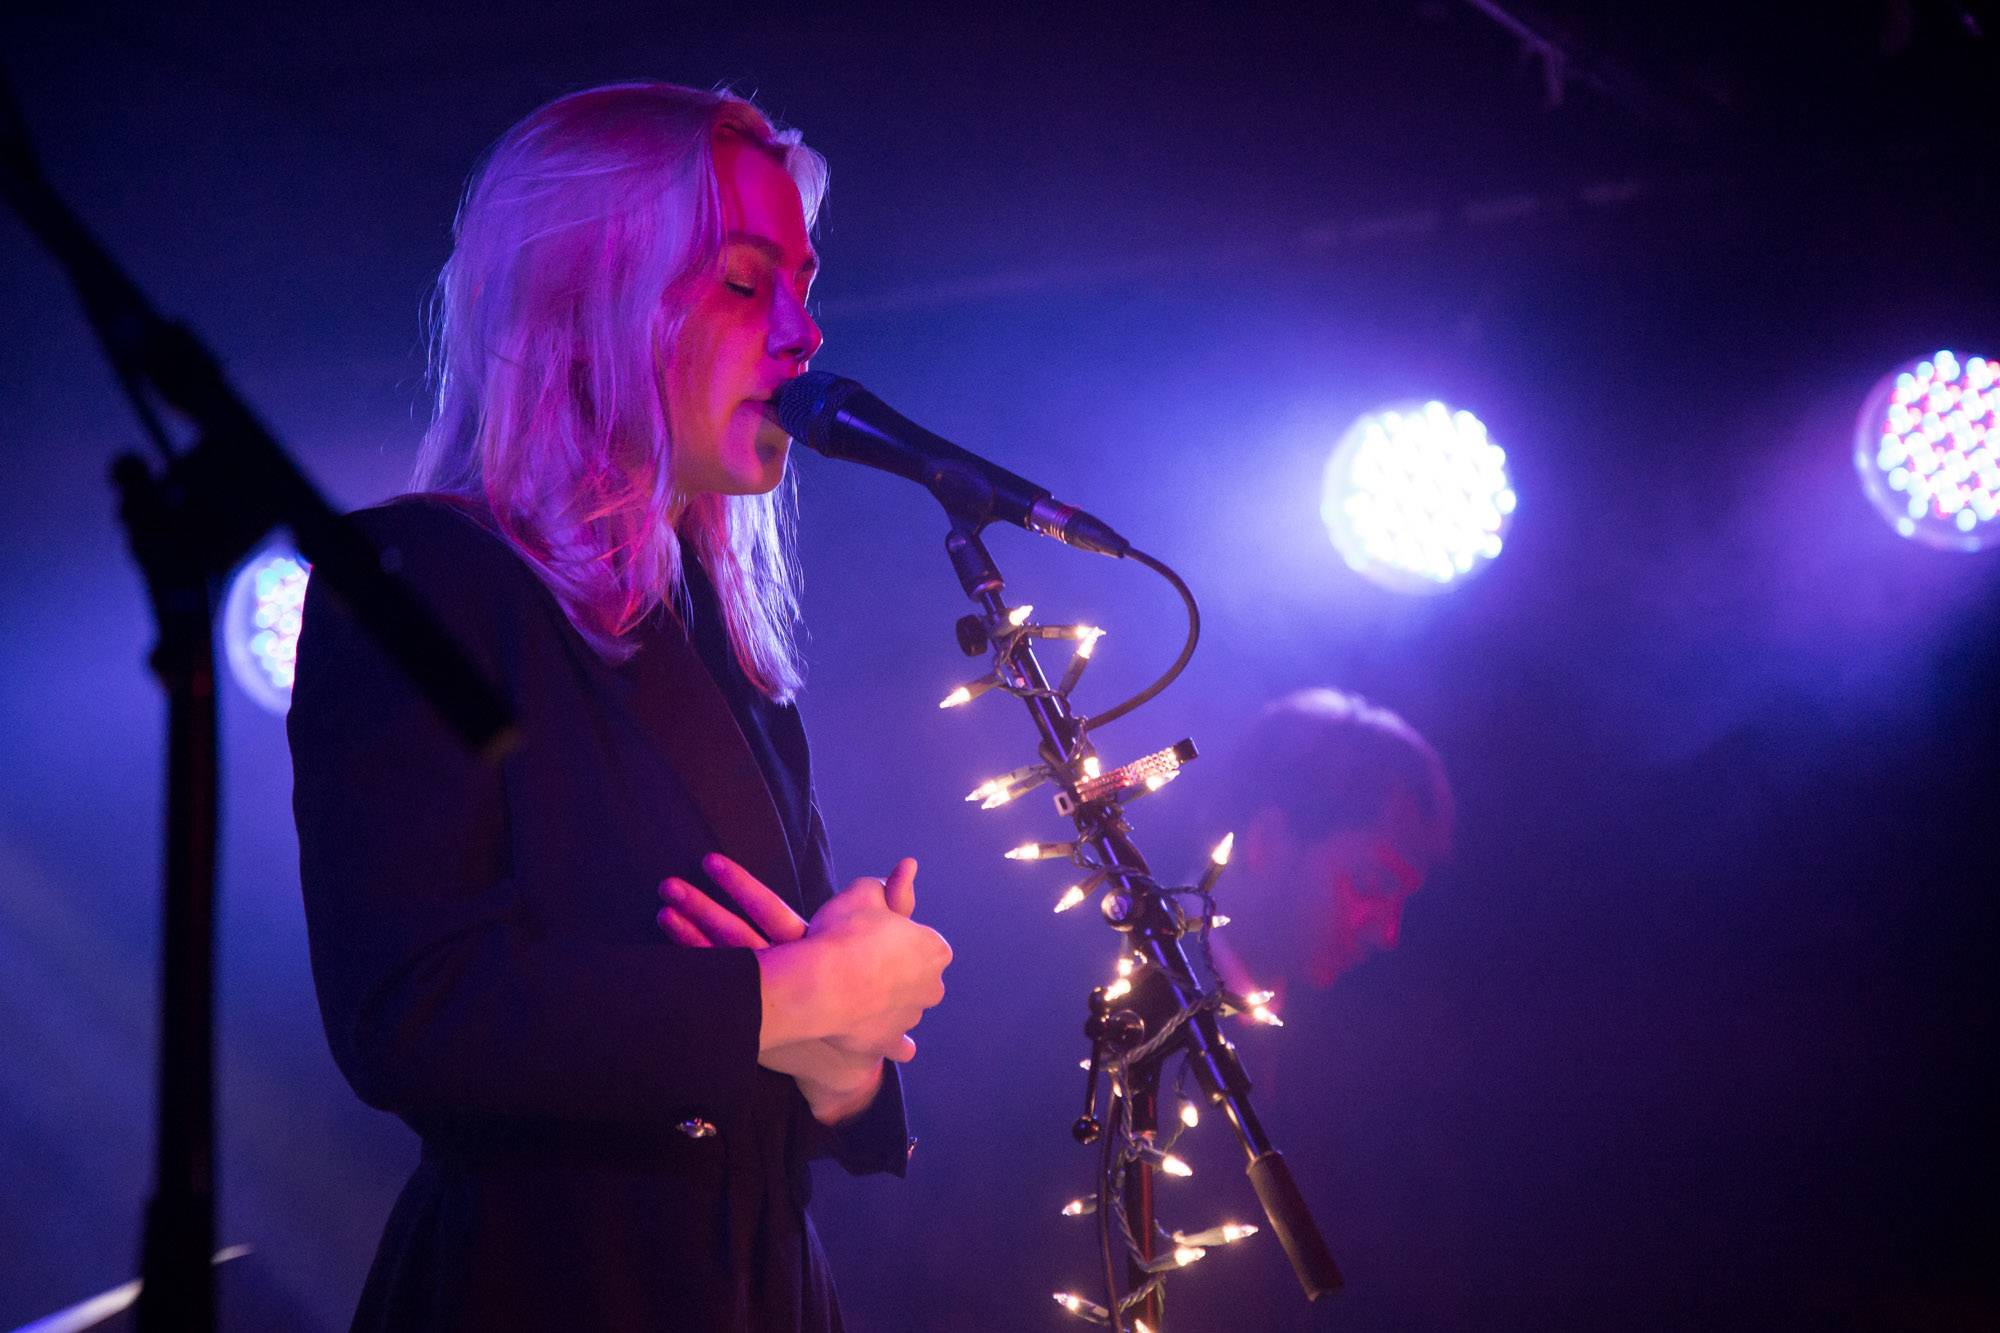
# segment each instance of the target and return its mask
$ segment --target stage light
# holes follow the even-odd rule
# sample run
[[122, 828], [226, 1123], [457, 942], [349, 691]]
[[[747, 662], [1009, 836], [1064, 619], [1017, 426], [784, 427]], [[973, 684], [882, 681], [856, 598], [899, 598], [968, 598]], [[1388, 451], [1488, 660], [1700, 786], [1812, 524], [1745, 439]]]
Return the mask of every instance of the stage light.
[[310, 566], [289, 547], [273, 544], [253, 555], [236, 574], [224, 605], [223, 630], [225, 654], [236, 682], [258, 703], [273, 712], [283, 713], [289, 708], [300, 625]]
[[1981, 356], [1960, 359], [1947, 349], [1931, 357], [1908, 363], [1883, 378], [1865, 400], [1856, 427], [1854, 460], [1868, 499], [1900, 535], [1942, 549], [1973, 551], [1995, 543], [2000, 531], [2000, 375], [2000, 365]]
[[1330, 454], [1324, 472], [1320, 510], [1333, 544], [1350, 567], [1381, 586], [1403, 593], [1436, 593], [1454, 586], [1499, 555], [1517, 503], [1502, 448], [1488, 438], [1484, 424], [1471, 414], [1435, 401], [1389, 405], [1359, 418]]

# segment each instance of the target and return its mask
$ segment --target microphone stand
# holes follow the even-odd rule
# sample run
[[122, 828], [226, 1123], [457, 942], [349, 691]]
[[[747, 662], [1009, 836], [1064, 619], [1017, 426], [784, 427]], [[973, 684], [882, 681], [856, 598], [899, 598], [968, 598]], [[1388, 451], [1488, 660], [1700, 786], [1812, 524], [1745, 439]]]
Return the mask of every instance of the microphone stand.
[[[1206, 902], [1213, 875], [1197, 890], [1163, 888], [1154, 878], [1123, 817], [1123, 802], [1165, 783], [1195, 752], [1188, 741], [1108, 774], [1102, 772], [1087, 734], [1091, 721], [1074, 715], [1066, 697], [1081, 667], [1074, 662], [1060, 687], [1052, 689], [1033, 651], [1032, 638], [1054, 636], [1005, 606], [1003, 578], [979, 535], [989, 511], [978, 479], [963, 474], [938, 477], [932, 487], [953, 521], [945, 547], [963, 590], [982, 613], [959, 621], [958, 640], [969, 656], [992, 648], [993, 674], [973, 689], [998, 688], [1023, 700], [1039, 735], [1041, 763], [989, 784], [988, 805], [1000, 803], [1046, 779], [1057, 784], [1056, 808], [1074, 821], [1078, 840], [1042, 855], [1071, 854], [1107, 887], [1100, 906], [1108, 923], [1127, 937], [1136, 983], [1095, 989], [1085, 1030], [1093, 1041], [1084, 1113], [1072, 1130], [1083, 1144], [1102, 1140], [1105, 1186], [1114, 1180], [1114, 1139], [1095, 1116], [1099, 1073], [1109, 1070], [1112, 1114], [1124, 1117], [1128, 1145], [1139, 1145], [1119, 1196], [1098, 1198], [1109, 1302], [1101, 1311], [1074, 1297], [1056, 1296], [1069, 1310], [1122, 1331], [1127, 1311], [1153, 1333], [1165, 1333], [1154, 1201], [1161, 1075], [1171, 1056], [1184, 1056], [1206, 1101], [1225, 1115], [1245, 1153], [1250, 1182], [1309, 1300], [1337, 1291], [1343, 1281], [1280, 1152], [1274, 1148], [1250, 1101], [1250, 1084], [1217, 1019], [1220, 1013], [1250, 1010], [1252, 1004], [1201, 983], [1183, 942], [1194, 933], [1204, 949], [1212, 912], [1192, 921], [1176, 896], [1195, 892]], [[1125, 1277], [1132, 1294], [1120, 1300], [1111, 1245], [1112, 1216], [1121, 1216], [1129, 1241]], [[1163, 565], [1135, 549], [1129, 555], [1171, 579], [1193, 610], [1185, 585]], [[1097, 720], [1129, 711], [1132, 700]]]
[[[148, 1333], [196, 1333], [215, 1328], [213, 992], [218, 786], [213, 634], [216, 584], [272, 527], [287, 526], [324, 586], [341, 598], [468, 744], [491, 759], [505, 752], [515, 736], [506, 705], [420, 602], [387, 574], [369, 542], [333, 512], [228, 382], [211, 354], [188, 329], [162, 318], [43, 178], [5, 80], [0, 78], [0, 193], [67, 273], [96, 335], [163, 461], [159, 471], [139, 456], [123, 455], [111, 470], [131, 548], [144, 578], [159, 632], [149, 663], [168, 697], [168, 756], [155, 1191], [145, 1215], [137, 1325]], [[154, 396], [194, 426], [197, 443], [176, 450], [153, 407]]]

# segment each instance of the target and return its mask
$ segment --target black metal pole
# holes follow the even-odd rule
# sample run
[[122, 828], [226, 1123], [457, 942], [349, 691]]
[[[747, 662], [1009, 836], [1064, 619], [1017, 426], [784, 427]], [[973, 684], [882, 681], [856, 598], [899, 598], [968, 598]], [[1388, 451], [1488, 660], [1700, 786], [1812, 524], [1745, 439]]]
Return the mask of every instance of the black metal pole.
[[121, 515], [145, 578], [159, 633], [149, 664], [165, 690], [168, 704], [167, 775], [155, 1191], [146, 1210], [140, 1263], [142, 1284], [137, 1303], [138, 1327], [146, 1333], [198, 1333], [215, 1328], [214, 1248], [214, 917], [219, 801], [216, 682], [214, 666], [212, 601], [206, 559], [185, 513], [141, 460], [127, 456], [112, 474], [122, 494]]
[[[1143, 1264], [1156, 1256], [1155, 1198], [1155, 1168], [1149, 1161], [1135, 1162], [1126, 1177], [1124, 1202], [1138, 1248], [1137, 1258], [1128, 1257], [1128, 1283], [1135, 1288], [1148, 1281], [1149, 1275]], [[1158, 1131], [1159, 1063], [1151, 1060], [1128, 1072], [1126, 1111], [1133, 1135], [1141, 1136]], [[1133, 1312], [1136, 1319], [1143, 1319], [1155, 1333], [1164, 1333], [1164, 1293], [1157, 1284], [1139, 1302]]]

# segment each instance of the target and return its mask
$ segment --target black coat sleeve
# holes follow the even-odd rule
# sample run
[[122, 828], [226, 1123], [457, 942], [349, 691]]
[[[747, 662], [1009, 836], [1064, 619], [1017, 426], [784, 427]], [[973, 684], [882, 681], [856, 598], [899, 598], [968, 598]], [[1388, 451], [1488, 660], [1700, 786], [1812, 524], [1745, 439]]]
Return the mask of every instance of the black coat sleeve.
[[886, 1173], [901, 1177], [906, 1175], [908, 1160], [916, 1141], [909, 1136], [899, 1068], [891, 1062], [885, 1070], [882, 1084], [870, 1106], [856, 1117], [831, 1128], [812, 1121], [814, 1133], [812, 1155], [834, 1159], [850, 1175]]
[[[665, 942], [609, 940], [552, 928], [538, 905], [594, 886], [563, 883], [561, 867], [517, 867], [510, 851], [506, 764], [550, 762], [546, 737], [535, 737], [503, 765], [486, 764], [464, 749], [325, 587], [309, 584], [290, 722], [302, 879], [315, 979], [330, 1045], [340, 1069], [365, 1102], [413, 1119], [462, 1115], [633, 1121], [728, 1115], [752, 1098], [761, 1015], [758, 968], [749, 950], [683, 950]], [[394, 568], [432, 608], [531, 727], [539, 720], [521, 696], [522, 663], [560, 648], [560, 611], [511, 548], [463, 515], [433, 503], [400, 503], [359, 516]], [[523, 785], [560, 801], [560, 764]], [[591, 762], [588, 737], [561, 741], [577, 763]]]

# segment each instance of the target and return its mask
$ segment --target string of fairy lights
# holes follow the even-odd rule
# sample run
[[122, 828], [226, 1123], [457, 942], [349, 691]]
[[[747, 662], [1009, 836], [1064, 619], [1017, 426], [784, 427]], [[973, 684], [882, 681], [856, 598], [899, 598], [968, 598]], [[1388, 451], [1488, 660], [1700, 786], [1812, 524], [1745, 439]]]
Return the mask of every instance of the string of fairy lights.
[[[1172, 1079], [1177, 1112], [1160, 1131], [1135, 1125], [1131, 1094], [1134, 1072], [1163, 1057], [1186, 1024], [1204, 1012], [1246, 1016], [1266, 1026], [1282, 1026], [1267, 990], [1238, 995], [1219, 984], [1209, 933], [1228, 923], [1213, 894], [1234, 851], [1233, 833], [1216, 843], [1199, 877], [1190, 886], [1162, 886], [1140, 867], [1118, 864], [1101, 848], [1101, 835], [1120, 820], [1123, 807], [1171, 783], [1196, 754], [1186, 740], [1107, 770], [1089, 741], [1087, 719], [1070, 754], [1045, 752], [1041, 760], [983, 781], [964, 798], [984, 809], [998, 809], [1061, 777], [1055, 809], [1077, 825], [1075, 839], [1024, 842], [1003, 853], [1010, 862], [1064, 862], [1077, 875], [1054, 902], [1053, 912], [1066, 914], [1096, 894], [1107, 922], [1127, 921], [1135, 894], [1144, 894], [1167, 910], [1176, 933], [1195, 942], [1207, 978], [1193, 1000], [1143, 1020], [1131, 1006], [1157, 969], [1137, 950], [1120, 951], [1112, 978], [1090, 995], [1092, 1051], [1080, 1064], [1087, 1073], [1084, 1111], [1072, 1128], [1078, 1142], [1100, 1148], [1095, 1191], [1069, 1200], [1059, 1211], [1066, 1218], [1096, 1217], [1104, 1264], [1105, 1302], [1072, 1290], [1053, 1293], [1057, 1305], [1084, 1322], [1134, 1333], [1156, 1333], [1138, 1313], [1171, 1274], [1258, 1233], [1257, 1226], [1228, 1220], [1196, 1231], [1169, 1230], [1151, 1221], [1154, 1245], [1144, 1245], [1125, 1204], [1130, 1174], [1141, 1163], [1167, 1178], [1188, 1178], [1193, 1168], [1174, 1150], [1181, 1136], [1201, 1123], [1199, 1102], [1185, 1093], [1189, 1072], [1184, 1056]], [[1032, 606], [1022, 605], [992, 617], [967, 616], [959, 624], [960, 644], [969, 654], [990, 646], [993, 666], [986, 674], [949, 692], [939, 707], [956, 709], [989, 692], [1068, 701], [1105, 632], [1097, 626], [1035, 624]], [[1032, 687], [1015, 659], [1021, 647], [1036, 640], [1071, 641], [1077, 646], [1055, 687]], [[1138, 1280], [1120, 1294], [1116, 1257], [1121, 1252]], [[1154, 1001], [1173, 992], [1162, 984], [1149, 992]]]

